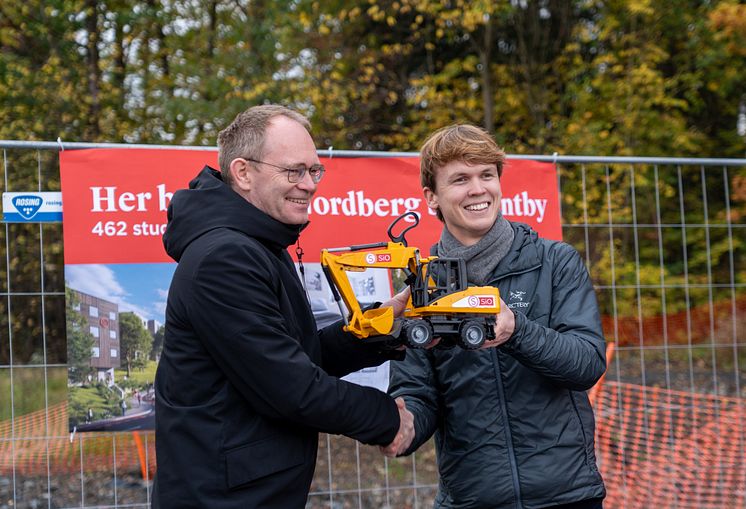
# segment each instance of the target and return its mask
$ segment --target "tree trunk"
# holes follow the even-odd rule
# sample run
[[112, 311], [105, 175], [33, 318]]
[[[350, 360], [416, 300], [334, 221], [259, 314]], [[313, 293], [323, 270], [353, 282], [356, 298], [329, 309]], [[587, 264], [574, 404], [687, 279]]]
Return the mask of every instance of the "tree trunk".
[[482, 88], [482, 94], [484, 113], [484, 122], [483, 126], [488, 133], [492, 134], [495, 128], [494, 113], [494, 95], [491, 71], [492, 49], [493, 43], [492, 26], [491, 19], [487, 18], [485, 22], [485, 29], [483, 45], [479, 52], [481, 68]]
[[101, 111], [99, 94], [100, 88], [100, 76], [98, 43], [100, 36], [98, 28], [98, 11], [97, 0], [86, 0], [86, 9], [87, 15], [86, 20], [87, 42], [87, 67], [89, 100], [88, 117], [88, 141], [98, 141], [100, 134], [100, 111]]

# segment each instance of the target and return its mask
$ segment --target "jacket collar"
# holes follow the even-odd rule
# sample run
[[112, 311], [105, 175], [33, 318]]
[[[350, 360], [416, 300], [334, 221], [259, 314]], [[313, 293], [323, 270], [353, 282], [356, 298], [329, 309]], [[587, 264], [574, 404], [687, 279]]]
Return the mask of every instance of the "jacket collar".
[[532, 228], [524, 223], [509, 222], [514, 230], [514, 239], [510, 249], [503, 259], [499, 262], [492, 275], [492, 280], [500, 279], [506, 276], [533, 270], [541, 266], [541, 259], [537, 245], [538, 235]]

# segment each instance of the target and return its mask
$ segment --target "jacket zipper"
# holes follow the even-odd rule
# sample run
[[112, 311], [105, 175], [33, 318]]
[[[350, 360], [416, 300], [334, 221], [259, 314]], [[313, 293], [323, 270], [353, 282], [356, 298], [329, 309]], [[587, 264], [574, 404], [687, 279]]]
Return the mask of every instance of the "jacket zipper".
[[[495, 370], [498, 393], [500, 401], [500, 406], [503, 419], [508, 451], [508, 457], [511, 469], [511, 476], [516, 499], [516, 509], [523, 509], [520, 485], [518, 478], [518, 471], [512, 439], [512, 433], [510, 427], [510, 422], [505, 399], [505, 392], [501, 374], [501, 369], [499, 363], [499, 356], [496, 350], [492, 348], [494, 370]], [[536, 265], [536, 266], [513, 272], [492, 279], [489, 283], [489, 285], [497, 287], [500, 280], [530, 272], [540, 268], [541, 264]]]
[[522, 509], [521, 492], [518, 477], [517, 465], [512, 440], [512, 434], [510, 428], [510, 423], [505, 400], [505, 393], [501, 376], [501, 370], [499, 364], [499, 357], [494, 348], [492, 350], [494, 361], [493, 363], [496, 374], [497, 386], [499, 395], [501, 412], [503, 417], [504, 426], [508, 451], [508, 455], [511, 469], [513, 486], [516, 498], [516, 509]]

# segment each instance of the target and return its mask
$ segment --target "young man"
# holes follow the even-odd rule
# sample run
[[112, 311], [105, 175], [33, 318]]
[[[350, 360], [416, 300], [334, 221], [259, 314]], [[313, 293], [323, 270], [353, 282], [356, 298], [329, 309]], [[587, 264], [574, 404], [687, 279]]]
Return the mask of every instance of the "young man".
[[455, 348], [448, 350], [408, 350], [405, 361], [392, 364], [391, 395], [404, 398], [415, 419], [416, 438], [408, 449], [391, 451], [410, 454], [435, 434], [440, 481], [435, 508], [554, 508], [599, 509], [606, 491], [594, 455], [594, 417], [585, 391], [594, 385], [605, 371], [605, 345], [595, 296], [587, 270], [577, 252], [567, 244], [542, 239], [526, 225], [507, 221], [500, 213], [502, 169], [505, 155], [486, 132], [474, 126], [458, 125], [439, 130], [426, 141], [421, 150], [421, 181], [428, 206], [435, 210], [444, 227], [434, 255], [464, 258], [470, 284], [498, 286], [503, 300], [495, 328], [495, 347], [472, 352]]
[[[220, 172], [206, 166], [185, 190], [177, 191], [169, 207], [164, 246], [177, 263], [167, 302], [164, 346], [155, 379], [157, 472], [152, 506], [163, 508], [304, 508], [315, 466], [318, 432], [343, 434], [368, 444], [393, 447], [408, 446], [413, 436], [412, 417], [402, 403], [375, 389], [355, 385], [335, 378], [404, 354], [384, 351], [342, 332], [341, 321], [318, 332], [306, 295], [286, 248], [295, 243], [308, 221], [308, 205], [324, 174], [305, 117], [279, 105], [255, 106], [240, 114], [218, 137]], [[402, 311], [406, 295], [391, 300], [396, 315]]]

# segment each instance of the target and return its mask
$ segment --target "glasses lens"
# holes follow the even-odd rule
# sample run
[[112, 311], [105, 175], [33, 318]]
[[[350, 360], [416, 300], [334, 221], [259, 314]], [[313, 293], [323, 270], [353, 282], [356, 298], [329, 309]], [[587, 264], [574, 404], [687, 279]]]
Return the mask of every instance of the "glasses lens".
[[308, 170], [314, 183], [318, 183], [322, 178], [325, 172], [325, 166], [318, 164], [311, 166]]
[[289, 183], [296, 183], [302, 180], [305, 175], [306, 171], [305, 166], [300, 168], [290, 168], [286, 169]]
[[304, 179], [307, 171], [314, 183], [318, 183], [323, 176], [325, 170], [322, 164], [314, 164], [310, 168], [302, 167], [291, 169], [286, 169], [288, 177], [289, 183], [297, 183]]

